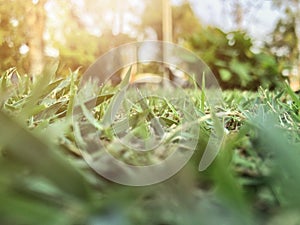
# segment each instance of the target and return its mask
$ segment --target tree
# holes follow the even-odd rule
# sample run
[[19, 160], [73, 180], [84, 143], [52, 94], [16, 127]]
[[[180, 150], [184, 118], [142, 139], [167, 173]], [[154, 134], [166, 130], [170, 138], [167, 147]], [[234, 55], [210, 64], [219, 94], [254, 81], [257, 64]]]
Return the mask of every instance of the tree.
[[190, 4], [187, 2], [183, 2], [181, 5], [172, 7], [173, 23], [173, 41], [177, 43], [182, 41], [186, 39], [191, 35], [199, 31], [203, 28], [200, 21], [195, 15], [192, 9]]
[[40, 73], [44, 64], [44, 42], [43, 38], [45, 27], [46, 13], [44, 7], [47, 0], [40, 0], [35, 2], [31, 1], [11, 0], [0, 4], [0, 23], [1, 27], [0, 34], [0, 56], [2, 60], [0, 68], [1, 70], [5, 70], [11, 67], [17, 67], [18, 70], [23, 73], [27, 73], [33, 75]]
[[[38, 0], [32, 1], [12, 0], [1, 3], [4, 0], [0, 0], [0, 23], [1, 27], [0, 34], [0, 54], [2, 61], [0, 69], [5, 70], [11, 67], [17, 67], [21, 73], [38, 74], [41, 70], [49, 58], [46, 50], [50, 47], [58, 50], [61, 66], [64, 70], [82, 68], [82, 70], [86, 69], [95, 59], [115, 46], [136, 40], [143, 33], [146, 37], [147, 30], [150, 29], [156, 33], [159, 40], [162, 40], [162, 2], [157, 0], [152, 1], [146, 0], [144, 2], [134, 3], [128, 0], [124, 1], [119, 0], [107, 1], [101, 0], [97, 1], [89, 0], [78, 1], [74, 0], [61, 1], [57, 0]], [[173, 38], [174, 42], [178, 42], [185, 38], [189, 33], [193, 33], [201, 27], [190, 6], [186, 1], [182, 5], [176, 6], [172, 6], [173, 16]]]
[[279, 62], [280, 68], [282, 70], [287, 69], [291, 70], [295, 63], [297, 63], [299, 51], [297, 50], [298, 38], [296, 32], [296, 23], [295, 18], [289, 9], [286, 9], [285, 16], [278, 21], [276, 26], [274, 30], [271, 34], [271, 40], [266, 43], [266, 47], [269, 48], [272, 53], [276, 55]]
[[162, 28], [162, 7], [161, 0], [145, 0], [144, 2], [145, 6], [141, 18], [141, 23], [137, 28], [141, 34], [142, 33], [147, 39], [147, 33], [144, 32], [148, 30], [148, 34], [150, 30], [154, 31], [157, 40], [161, 40], [163, 39]]
[[27, 72], [29, 62], [28, 61], [25, 54], [21, 55], [20, 50], [21, 46], [26, 46], [26, 31], [24, 21], [25, 13], [24, 15], [25, 8], [24, 4], [21, 4], [22, 0], [8, 1], [0, 0], [0, 53], [1, 62], [0, 65], [0, 70], [3, 71], [8, 69], [12, 67], [16, 67], [22, 72]]
[[[284, 67], [290, 71], [289, 73], [292, 75], [290, 79], [291, 79], [296, 83], [292, 84], [295, 85], [294, 89], [300, 89], [300, 0], [288, 0], [284, 1], [278, 0], [273, 0], [273, 5], [280, 9], [284, 9], [285, 15], [278, 23], [273, 33], [273, 37], [269, 45], [277, 55]], [[285, 49], [285, 53], [281, 51]]]
[[52, 39], [52, 45], [59, 50], [59, 57], [64, 71], [70, 69], [74, 70], [80, 67], [81, 71], [85, 71], [97, 58], [114, 47], [135, 40], [121, 30], [123, 25], [118, 22], [123, 12], [117, 6], [121, 4], [120, 0], [108, 1], [94, 1], [88, 0], [82, 1], [83, 5], [78, 5], [75, 1], [69, 0], [68, 2], [64, 1], [52, 0], [55, 5], [54, 8], [60, 8], [59, 15], [64, 15], [61, 17], [59, 27], [56, 26], [50, 27]]

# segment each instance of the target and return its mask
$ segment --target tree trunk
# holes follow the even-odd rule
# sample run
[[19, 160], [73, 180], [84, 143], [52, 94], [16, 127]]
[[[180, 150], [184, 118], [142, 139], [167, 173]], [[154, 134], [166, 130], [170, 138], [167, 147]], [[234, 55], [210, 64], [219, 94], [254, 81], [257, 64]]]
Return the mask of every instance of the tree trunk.
[[[162, 40], [166, 42], [172, 42], [172, 10], [170, 2], [170, 0], [162, 0]], [[172, 80], [172, 78], [168, 72], [170, 71], [168, 65], [163, 65], [164, 71], [164, 73], [163, 74], [165, 79], [163, 81], [165, 86], [169, 84], [166, 83], [167, 80]], [[163, 46], [163, 62], [167, 61], [167, 58], [171, 56], [170, 55], [168, 52], [168, 48], [165, 47], [167, 46]]]
[[47, 0], [40, 0], [34, 5], [30, 2], [28, 6], [27, 15], [25, 19], [26, 21], [28, 32], [29, 61], [30, 65], [29, 74], [35, 76], [41, 74], [44, 66], [44, 41], [43, 37], [45, 28], [46, 16], [45, 8], [45, 4]]
[[162, 20], [163, 26], [162, 24], [163, 32], [163, 41], [170, 42], [172, 42], [172, 14], [171, 5], [169, 0], [163, 0], [162, 3], [162, 9], [163, 11], [162, 16]]
[[237, 0], [234, 4], [234, 17], [235, 17], [234, 19], [237, 26], [238, 31], [239, 30], [243, 30], [243, 9], [240, 2]]

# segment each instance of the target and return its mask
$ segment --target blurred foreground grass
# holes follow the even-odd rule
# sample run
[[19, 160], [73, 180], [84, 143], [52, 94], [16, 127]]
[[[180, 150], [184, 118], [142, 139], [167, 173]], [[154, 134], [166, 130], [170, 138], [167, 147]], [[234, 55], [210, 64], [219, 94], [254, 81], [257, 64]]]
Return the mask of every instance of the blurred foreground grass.
[[[271, 92], [263, 89], [256, 93], [251, 92], [227, 91], [223, 92], [224, 103], [218, 107], [218, 112], [223, 113], [226, 133], [225, 141], [217, 158], [207, 170], [201, 173], [197, 170], [203, 149], [213, 124], [209, 117], [202, 123], [198, 149], [189, 163], [178, 174], [166, 181], [159, 184], [146, 187], [127, 187], [109, 182], [90, 169], [83, 159], [80, 151], [74, 141], [75, 136], [71, 118], [75, 95], [79, 81], [77, 71], [64, 79], [55, 77], [55, 67], [47, 69], [41, 78], [34, 82], [25, 76], [21, 76], [13, 69], [5, 72], [0, 78], [0, 225], [32, 225], [39, 224], [78, 225], [85, 224], [89, 225], [164, 224], [210, 225], [219, 224], [237, 225], [244, 224], [282, 224], [295, 225], [300, 223], [299, 211], [300, 207], [300, 137], [299, 133], [300, 111], [300, 99], [287, 85], [283, 85], [282, 90]], [[156, 115], [167, 123], [171, 131], [180, 125], [180, 115], [169, 103], [152, 99], [152, 108]], [[101, 121], [108, 109], [110, 100], [116, 92], [117, 88], [106, 86], [95, 94], [96, 109], [94, 113], [94, 118]], [[113, 155], [131, 163], [139, 163], [139, 158], [127, 149], [118, 151], [120, 147], [108, 131], [105, 137]], [[199, 117], [210, 113], [203, 99], [203, 94], [198, 90], [187, 90], [198, 111]], [[139, 135], [146, 137], [145, 124], [136, 124]], [[132, 117], [136, 120], [144, 114], [138, 107]], [[146, 160], [155, 161], [151, 155]]]

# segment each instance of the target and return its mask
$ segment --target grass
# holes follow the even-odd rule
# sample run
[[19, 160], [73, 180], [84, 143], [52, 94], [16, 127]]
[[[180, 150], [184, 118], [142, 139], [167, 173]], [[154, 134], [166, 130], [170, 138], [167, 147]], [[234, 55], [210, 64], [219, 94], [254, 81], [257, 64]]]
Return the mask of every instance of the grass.
[[[76, 94], [78, 90], [80, 77], [77, 70], [66, 78], [56, 78], [54, 65], [45, 70], [43, 77], [34, 81], [25, 76], [21, 76], [13, 69], [5, 72], [0, 79], [0, 224], [13, 225], [56, 224], [60, 225], [99, 224], [171, 224], [202, 224], [206, 225], [211, 224], [298, 224], [300, 220], [299, 212], [300, 204], [299, 144], [300, 100], [298, 95], [291, 91], [288, 85], [283, 85], [282, 90], [272, 92], [262, 89], [257, 92], [223, 91], [224, 102], [216, 108], [216, 113], [211, 113], [204, 100], [204, 93], [195, 89], [186, 90], [187, 96], [195, 106], [195, 114], [198, 119], [192, 123], [200, 127], [197, 150], [187, 165], [171, 178], [158, 184], [144, 187], [130, 187], [116, 184], [105, 179], [93, 171], [85, 162], [81, 151], [84, 146], [81, 129], [87, 120], [92, 127], [86, 127], [92, 131], [96, 131], [99, 138], [113, 156], [131, 165], [155, 164], [161, 162], [181, 144], [180, 140], [190, 140], [189, 120], [170, 98], [147, 97], [138, 102], [127, 102], [124, 107], [127, 111], [128, 122], [134, 133], [144, 139], [163, 131], [168, 137], [161, 149], [141, 154], [121, 144], [115, 136], [114, 131], [122, 138], [131, 138], [120, 132], [128, 125], [121, 119], [112, 122], [110, 115], [115, 113], [113, 106], [123, 100], [122, 89], [127, 86], [126, 80], [118, 87], [104, 86], [99, 89], [90, 84], [90, 93], [80, 93], [91, 98], [77, 105]], [[218, 156], [207, 170], [199, 172], [198, 166], [210, 134], [217, 126], [216, 118], [223, 118], [225, 138]], [[157, 120], [163, 125], [162, 130], [151, 129], [149, 125]], [[103, 166], [111, 170], [115, 169], [108, 164]], [[119, 174], [123, 171], [111, 171]], [[75, 120], [71, 117], [80, 115]], [[142, 97], [146, 94], [141, 92]]]

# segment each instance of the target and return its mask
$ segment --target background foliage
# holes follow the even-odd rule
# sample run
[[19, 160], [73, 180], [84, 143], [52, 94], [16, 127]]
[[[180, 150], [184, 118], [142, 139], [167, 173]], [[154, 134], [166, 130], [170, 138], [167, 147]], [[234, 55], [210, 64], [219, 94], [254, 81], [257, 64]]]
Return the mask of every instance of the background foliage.
[[[161, 9], [161, 1], [143, 1], [136, 5], [128, 0], [121, 3], [117, 0], [108, 3], [104, 1], [93, 1], [85, 0], [80, 3], [72, 0], [65, 1], [49, 0], [37, 1], [37, 3], [29, 1], [11, 0], [0, 5], [1, 16], [0, 45], [1, 62], [0, 69], [4, 71], [15, 66], [21, 74], [25, 73], [31, 74], [34, 67], [41, 63], [46, 64], [52, 61], [61, 61], [60, 70], [62, 75], [67, 75], [69, 68], [75, 70], [80, 67], [82, 72], [98, 57], [114, 47], [132, 41], [150, 39], [162, 40]], [[269, 39], [265, 40], [265, 46], [258, 50], [250, 36], [243, 30], [225, 32], [220, 29], [203, 25], [195, 15], [189, 3], [185, 1], [173, 6], [173, 38], [174, 42], [189, 48], [198, 54], [212, 69], [223, 88], [256, 89], [260, 86], [274, 88], [282, 78], [282, 71], [288, 76], [298, 63], [299, 54], [298, 45], [298, 35], [297, 31], [298, 23], [297, 11], [290, 5], [281, 3], [274, 0], [274, 7], [286, 7], [285, 17], [281, 19]], [[43, 47], [41, 54], [42, 61], [32, 60], [38, 57], [30, 57], [36, 47], [32, 40], [30, 34], [39, 29], [44, 31], [43, 37], [39, 37]], [[28, 23], [29, 15], [34, 14], [34, 8], [40, 9], [40, 14], [46, 15], [46, 22], [33, 26]], [[237, 24], [242, 24], [242, 14], [238, 0], [234, 0], [233, 16]]]
[[201, 57], [206, 62], [218, 79], [222, 88], [237, 88], [242, 89], [255, 90], [260, 86], [267, 88], [274, 88], [282, 79], [280, 71], [278, 66], [276, 57], [264, 48], [258, 53], [254, 53], [252, 49], [253, 45], [251, 38], [243, 31], [237, 31], [226, 33], [217, 28], [209, 27], [205, 27], [194, 33], [186, 42], [186, 46]]

